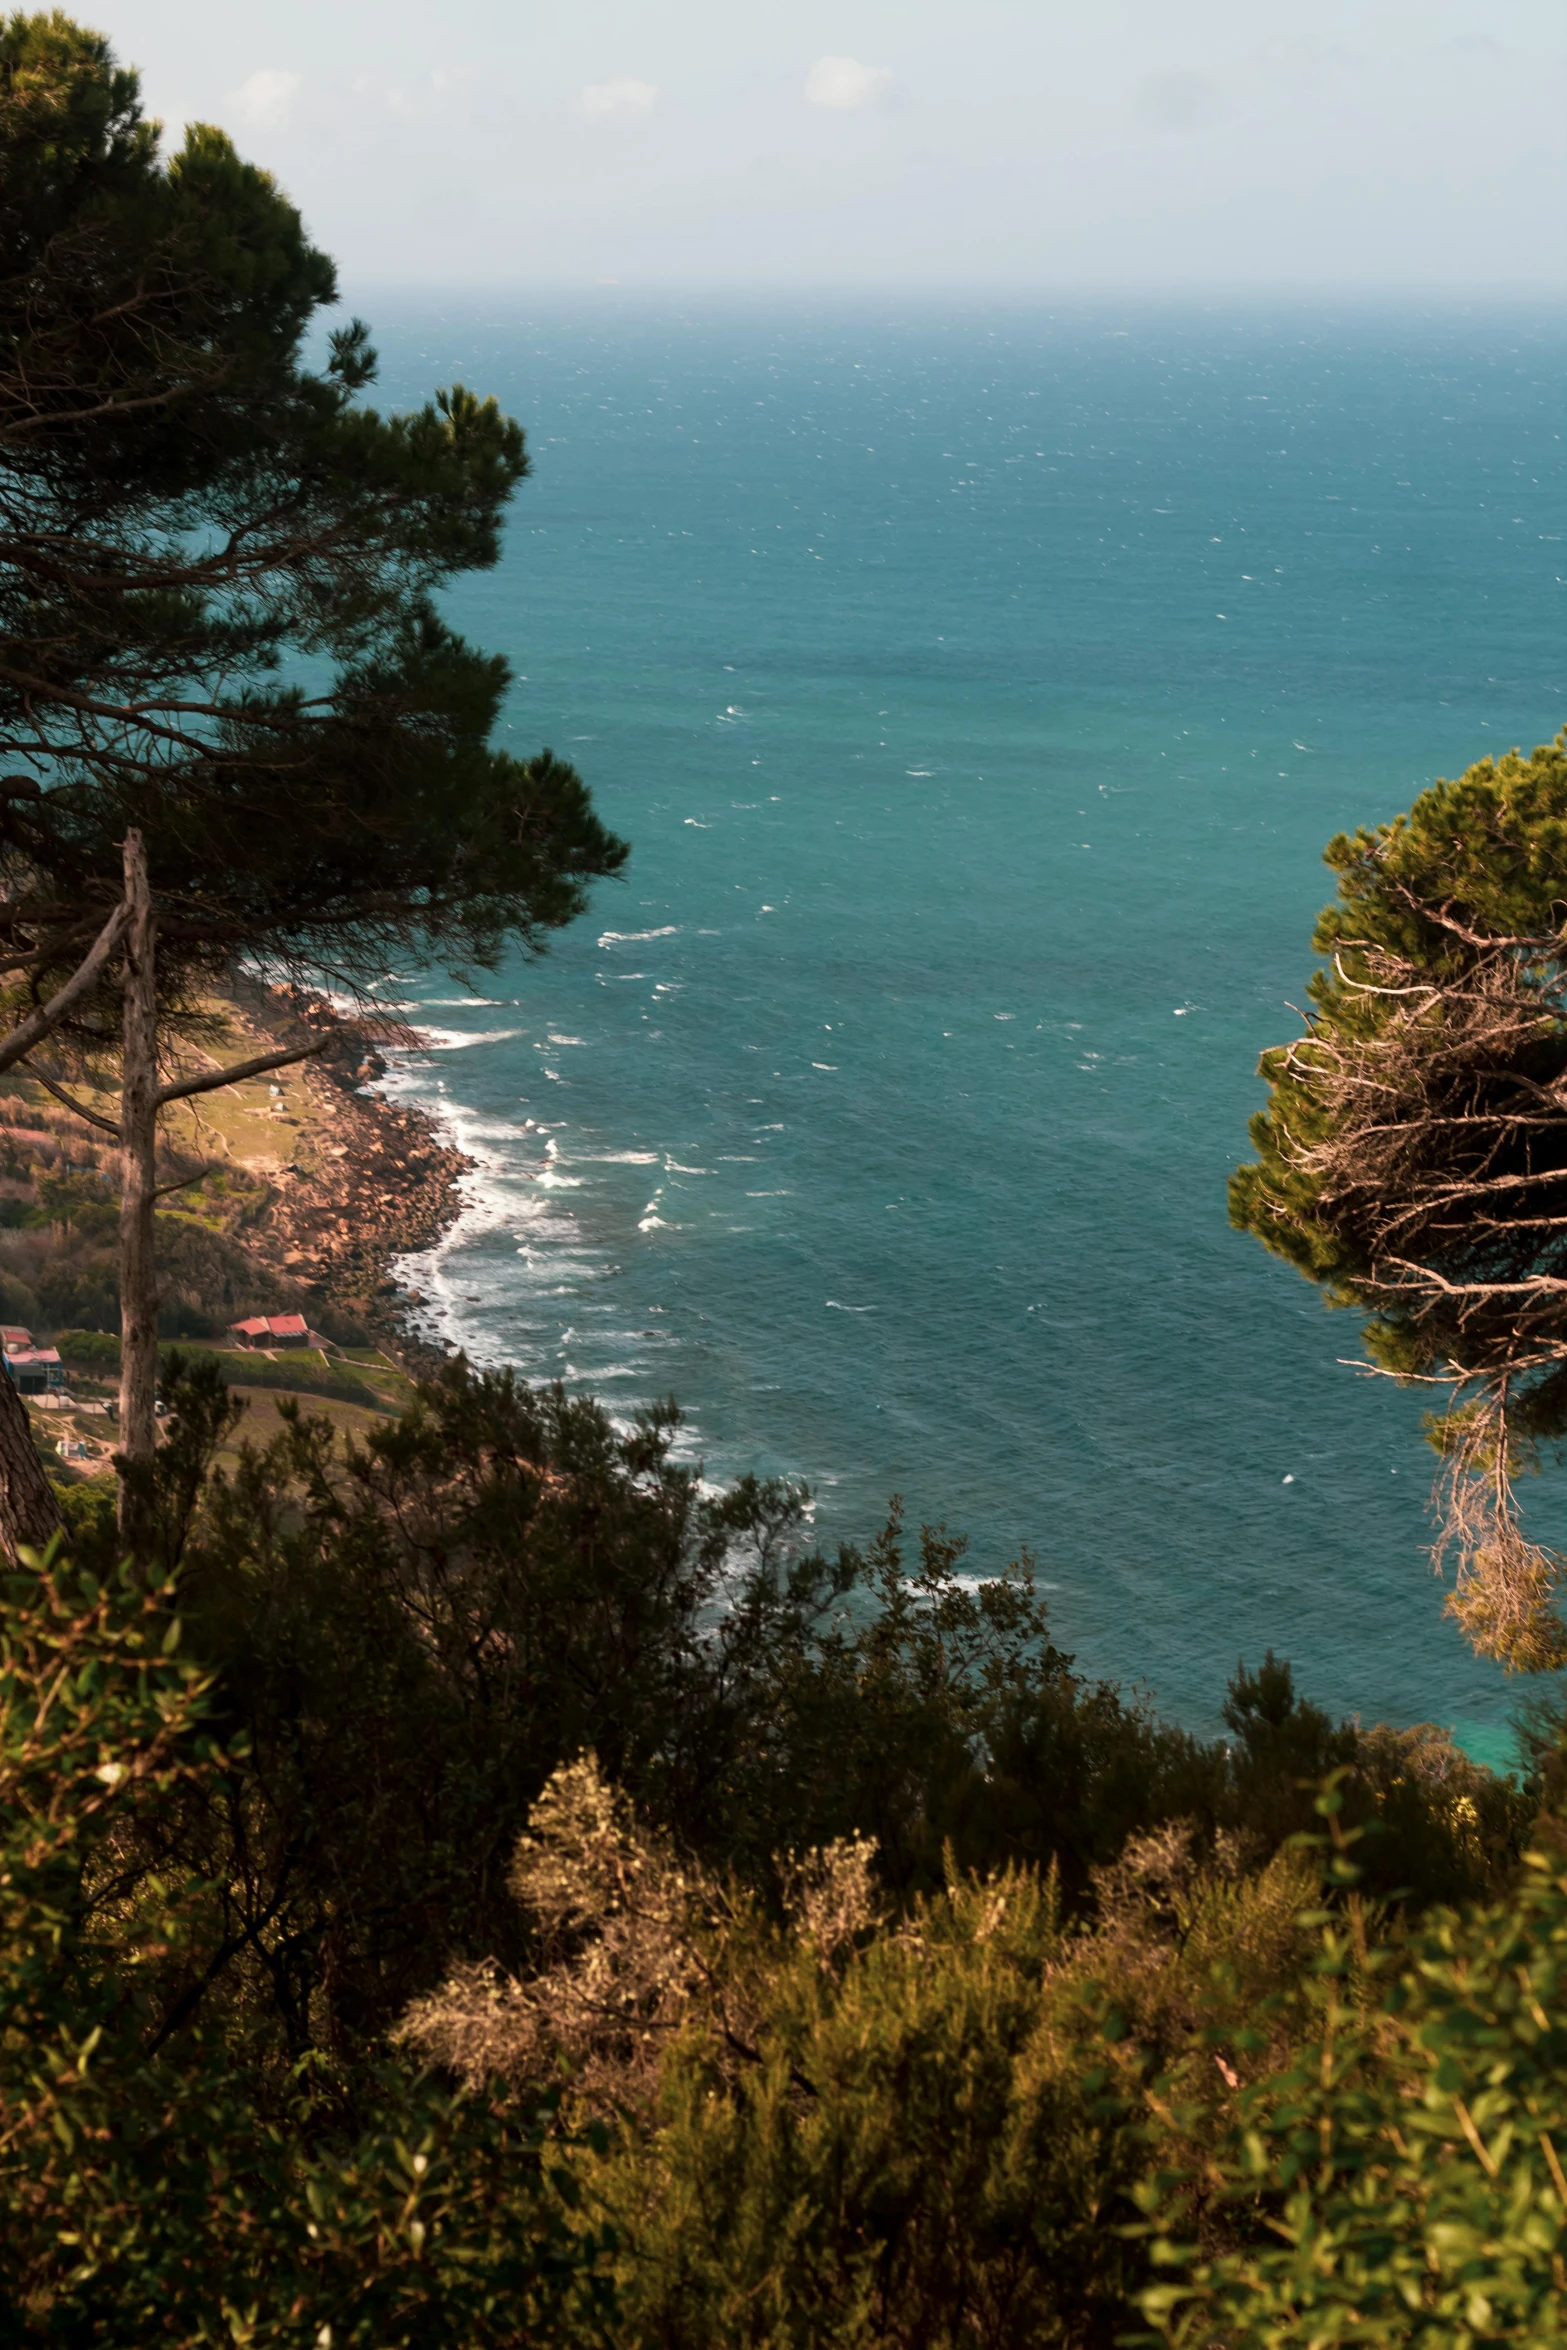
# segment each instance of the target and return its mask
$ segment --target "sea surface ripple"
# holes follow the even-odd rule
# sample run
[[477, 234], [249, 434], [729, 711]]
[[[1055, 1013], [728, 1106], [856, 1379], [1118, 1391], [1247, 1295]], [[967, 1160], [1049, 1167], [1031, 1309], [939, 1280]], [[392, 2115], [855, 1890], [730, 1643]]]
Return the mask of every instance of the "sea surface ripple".
[[[572, 758], [635, 855], [543, 961], [511, 961], [473, 996], [430, 974], [387, 975], [429, 1047], [399, 1058], [389, 1085], [441, 1113], [477, 1167], [457, 1230], [403, 1271], [430, 1326], [474, 1356], [600, 1394], [618, 1414], [673, 1391], [710, 1476], [785, 1469], [812, 1481], [824, 1538], [868, 1532], [892, 1495], [970, 1535], [978, 1573], [1031, 1544], [1063, 1644], [1197, 1726], [1211, 1726], [1236, 1658], [1286, 1653], [1309, 1693], [1338, 1711], [1455, 1723], [1475, 1752], [1502, 1754], [1513, 1689], [1468, 1654], [1431, 1581], [1419, 1399], [1355, 1373], [1356, 1327], [1226, 1224], [1224, 1179], [1245, 1150], [1258, 1049], [1293, 1032], [1332, 832], [1385, 817], [1483, 753], [1550, 738], [1565, 717], [1561, 322], [1508, 315], [796, 307], [434, 297], [368, 295], [392, 400], [460, 378], [522, 416], [534, 460], [500, 566], [450, 599], [458, 624], [516, 665], [506, 740]], [[1536, 1497], [1545, 1528], [1562, 1516], [1556, 1479]]]

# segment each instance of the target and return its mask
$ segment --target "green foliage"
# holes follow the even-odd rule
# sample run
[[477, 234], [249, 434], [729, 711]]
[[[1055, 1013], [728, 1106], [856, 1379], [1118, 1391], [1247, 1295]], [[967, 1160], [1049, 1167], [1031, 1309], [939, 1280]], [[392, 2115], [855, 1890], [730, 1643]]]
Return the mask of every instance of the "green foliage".
[[[87, 1191], [85, 1179], [72, 1178], [70, 1197], [56, 1196], [20, 1213], [11, 1229], [0, 1232], [0, 1262], [13, 1284], [6, 1310], [29, 1325], [67, 1331], [83, 1365], [107, 1361], [101, 1354], [82, 1355], [79, 1333], [108, 1339], [118, 1326], [117, 1205]], [[162, 1213], [156, 1217], [156, 1255], [162, 1300], [158, 1322], [163, 1337], [210, 1337], [247, 1313], [295, 1310], [297, 1293], [251, 1255], [240, 1239], [182, 1217]]]
[[596, 1407], [455, 1368], [343, 1458], [328, 1425], [299, 1416], [268, 1453], [211, 1482], [190, 1539], [183, 1591], [199, 1649], [219, 1671], [223, 1717], [244, 1733], [253, 1764], [215, 1799], [192, 1804], [177, 1828], [185, 1864], [223, 1886], [225, 1960], [199, 1988], [204, 2003], [240, 2002], [266, 2015], [290, 2055], [319, 2044], [353, 2056], [458, 1952], [518, 1955], [515, 1916], [501, 1889], [505, 1858], [533, 1798], [562, 1756], [596, 1742], [635, 1778], [702, 1821], [702, 1786], [739, 1702], [730, 1661], [743, 1629], [712, 1617], [736, 1547], [763, 1553], [798, 1516], [798, 1496], [756, 1486], [716, 1500], [671, 1456], [668, 1418], [622, 1436]]
[[97, 1580], [55, 1554], [8, 1577], [0, 1594], [0, 2200], [0, 2325], [8, 2342], [291, 2345], [330, 2340], [384, 2350], [463, 2343], [517, 2345], [597, 2328], [596, 2244], [569, 2231], [542, 2164], [538, 2116], [438, 2096], [385, 2069], [365, 2127], [345, 2135], [311, 2067], [296, 2071], [272, 2114], [261, 2114], [242, 2050], [188, 2034], [172, 2056], [151, 1986], [202, 1934], [205, 1888], [137, 1866], [140, 1838], [166, 1805], [236, 1766], [206, 1724], [204, 1680], [184, 1657], [169, 1587], [157, 1578]]
[[190, 1357], [160, 1461], [160, 1556], [183, 1559], [182, 1599], [196, 1650], [216, 1674], [216, 1715], [250, 1760], [160, 1823], [159, 1864], [214, 1885], [216, 1962], [170, 1985], [170, 2006], [245, 2015], [274, 2036], [279, 2063], [325, 2048], [348, 2065], [455, 1961], [529, 1964], [527, 1924], [505, 1892], [506, 1858], [551, 1772], [586, 1749], [688, 1853], [777, 1897], [776, 1854], [874, 1836], [881, 1882], [899, 1900], [942, 1886], [946, 1845], [962, 1869], [1055, 1868], [1068, 1911], [1093, 1907], [1095, 1877], [1137, 1835], [1184, 1820], [1201, 1855], [1234, 1845], [1260, 1862], [1311, 1821], [1310, 1782], [1342, 1764], [1354, 1819], [1386, 1827], [1367, 1847], [1378, 1889], [1419, 1901], [1472, 1897], [1507, 1881], [1531, 1806], [1432, 1732], [1365, 1732], [1301, 1703], [1283, 1666], [1236, 1682], [1235, 1735], [1205, 1746], [1076, 1671], [1053, 1644], [1025, 1565], [977, 1589], [959, 1578], [961, 1548], [930, 1530], [911, 1557], [896, 1518], [871, 1547], [826, 1559], [806, 1547], [799, 1489], [748, 1483], [715, 1497], [675, 1454], [671, 1413], [624, 1433], [596, 1405], [456, 1364], [346, 1454], [327, 1425], [299, 1412], [269, 1451], [202, 1480], [225, 1421], [217, 1365]]
[[[619, 2241], [625, 2344], [796, 2343], [975, 2345], [1111, 2342], [1125, 2330], [1146, 2265], [1132, 2199], [1154, 2133], [1168, 2154], [1194, 2151], [1242, 2076], [1215, 2061], [1215, 2047], [1245, 2037], [1277, 2061], [1299, 2013], [1300, 1912], [1312, 1880], [1292, 1855], [1252, 1875], [1198, 1863], [1184, 1829], [1137, 1841], [1099, 1878], [1097, 1919], [1076, 1925], [1062, 1916], [1056, 1880], [1025, 1868], [963, 1878], [894, 1912], [877, 1899], [869, 1844], [854, 1838], [783, 1862], [778, 1907], [683, 1863], [585, 1763], [555, 1773], [514, 1859], [512, 1888], [537, 1919], [545, 1961], [524, 1983], [469, 1967], [412, 2011], [399, 2035], [471, 2080], [501, 2075], [519, 2096], [558, 2062], [569, 2066], [574, 2106], [614, 2116], [614, 2129], [573, 2159], [585, 2209]], [[1204, 2101], [1195, 2125], [1176, 2120], [1170, 2098]]]
[[[0, 2330], [17, 2339], [301, 2343], [570, 2343], [1097, 2344], [1128, 2332], [1150, 2276], [1136, 2193], [1156, 2168], [1170, 2241], [1190, 2214], [1199, 2265], [1253, 2245], [1259, 2188], [1241, 2183], [1235, 2112], [1317, 2044], [1325, 1994], [1298, 1919], [1315, 1894], [1291, 1841], [1315, 1814], [1299, 1777], [1337, 1766], [1336, 1814], [1390, 1886], [1464, 1894], [1509, 1884], [1527, 1805], [1429, 1734], [1362, 1732], [1306, 1705], [1274, 1659], [1232, 1683], [1226, 1743], [1205, 1748], [1078, 1676], [1052, 1643], [1025, 1567], [978, 1589], [958, 1579], [960, 1549], [929, 1529], [911, 1556], [896, 1518], [869, 1550], [825, 1561], [804, 1548], [800, 1492], [757, 1484], [717, 1497], [673, 1453], [672, 1415], [620, 1432], [596, 1407], [457, 1365], [346, 1454], [299, 1410], [271, 1452], [216, 1475], [234, 1404], [213, 1360], [166, 1362], [171, 1415], [146, 1501], [156, 1540], [141, 1582], [113, 1571], [112, 1526], [80, 1523], [81, 1566], [53, 1559], [0, 1592]], [[463, 2077], [455, 2096], [388, 2064], [388, 2032], [413, 2009], [404, 2037]], [[1335, 1994], [1364, 2021], [1382, 1964], [1358, 1957]], [[638, 1808], [597, 1796], [585, 1746], [612, 1757]], [[1336, 1950], [1364, 1930], [1343, 1887], [1328, 1888]], [[1436, 1920], [1415, 1951], [1470, 1928]]]
[[740, 2063], [712, 2012], [692, 2019], [664, 2063], [656, 2112], [647, 2132], [626, 2129], [603, 2164], [583, 2166], [588, 2209], [608, 2216], [627, 2248], [625, 2341], [629, 2344], [983, 2345], [998, 2350], [1111, 2339], [1127, 2317], [1128, 2250], [1120, 2235], [1140, 2161], [1121, 2079], [1102, 2046], [1103, 2002], [1084, 1978], [1060, 1969], [1066, 1952], [1048, 1891], [1031, 1872], [964, 1884], [917, 1906], [901, 1930], [866, 1933], [847, 1950], [807, 1924], [787, 1940], [740, 1932], [721, 1953], [722, 2019], [748, 2051]]
[[56, 1332], [54, 1343], [63, 1361], [103, 1375], [118, 1373], [120, 1366], [120, 1341], [118, 1335], [102, 1331], [66, 1328]]
[[1567, 1992], [1567, 1878], [1537, 1854], [1518, 1893], [1502, 1905], [1434, 1919], [1402, 1948], [1375, 1945], [1359, 1918], [1327, 1924], [1308, 1989], [1315, 2023], [1287, 2064], [1246, 2088], [1200, 2175], [1172, 2167], [1150, 2181], [1141, 2196], [1157, 2230], [1155, 2254], [1171, 2279], [1148, 2290], [1143, 2306], [1164, 2339], [1180, 2345], [1393, 2343], [1452, 2350], [1487, 2344], [1549, 2345], [1567, 2340], [1567, 2280], [1560, 2249], [1567, 2220], [1567, 2042], [1561, 2019]]
[[1312, 977], [1309, 1033], [1261, 1057], [1271, 1101], [1251, 1123], [1259, 1157], [1231, 1179], [1231, 1220], [1295, 1263], [1332, 1304], [1364, 1309], [1370, 1360], [1395, 1378], [1424, 1381], [1440, 1405], [1427, 1425], [1445, 1464], [1438, 1486], [1439, 1557], [1456, 1560], [1456, 1585], [1446, 1602], [1477, 1648], [1516, 1670], [1541, 1670], [1567, 1661], [1567, 1631], [1551, 1603], [1567, 1563], [1524, 1536], [1512, 1489], [1516, 1472], [1537, 1466], [1539, 1441], [1567, 1434], [1567, 1120], [1560, 1103], [1567, 1066], [1567, 869], [1567, 736], [1524, 759], [1514, 752], [1423, 793], [1405, 817], [1331, 842], [1326, 859], [1339, 873], [1339, 900], [1320, 917], [1314, 943], [1332, 962]]
[[[1396, 1372], [1414, 1374], [1444, 1367], [1443, 1347], [1467, 1360], [1462, 1334], [1399, 1310], [1369, 1278], [1368, 1238], [1313, 1160], [1352, 1112], [1329, 1083], [1335, 1044], [1356, 1045], [1383, 1032], [1408, 997], [1379, 993], [1390, 956], [1437, 990], [1465, 979], [1491, 941], [1548, 939], [1560, 926], [1567, 866], [1567, 740], [1566, 736], [1525, 760], [1516, 753], [1481, 761], [1455, 782], [1439, 782], [1388, 824], [1333, 838], [1324, 859], [1338, 875], [1338, 900], [1319, 917], [1312, 946], [1333, 961], [1309, 980], [1314, 1045], [1274, 1048], [1262, 1056], [1260, 1072], [1270, 1083], [1270, 1104], [1250, 1124], [1259, 1158], [1235, 1171], [1230, 1194], [1232, 1221], [1299, 1266], [1335, 1305], [1370, 1305], [1376, 1313], [1366, 1339], [1374, 1358]], [[1567, 1029], [1547, 1018], [1529, 1040], [1524, 1067], [1492, 1071], [1493, 1090], [1547, 1083], [1567, 1068]], [[1472, 1228], [1448, 1236], [1456, 1270], [1477, 1238]], [[1439, 1001], [1431, 1009], [1433, 1052], [1441, 1036]], [[1549, 1186], [1535, 1189], [1541, 1215], [1552, 1207]], [[1567, 1185], [1567, 1149], [1554, 1147]]]
[[335, 295], [333, 271], [269, 176], [239, 159], [223, 132], [197, 124], [169, 159], [104, 41], [60, 16], [13, 15], [0, 24], [0, 522], [0, 731], [22, 744], [47, 790], [0, 804], [0, 854], [16, 919], [33, 913], [74, 962], [84, 921], [115, 898], [126, 824], [141, 827], [159, 900], [161, 981], [177, 1009], [181, 975], [225, 969], [239, 945], [360, 971], [398, 940], [464, 963], [492, 961], [509, 935], [534, 944], [582, 908], [589, 879], [618, 870], [626, 848], [599, 824], [577, 774], [547, 751], [522, 762], [490, 744], [510, 672], [449, 629], [432, 600], [455, 574], [496, 561], [504, 508], [527, 470], [522, 431], [490, 401], [456, 385], [408, 416], [383, 416], [360, 402], [376, 358], [358, 321], [334, 333], [324, 370], [302, 363], [305, 330]]

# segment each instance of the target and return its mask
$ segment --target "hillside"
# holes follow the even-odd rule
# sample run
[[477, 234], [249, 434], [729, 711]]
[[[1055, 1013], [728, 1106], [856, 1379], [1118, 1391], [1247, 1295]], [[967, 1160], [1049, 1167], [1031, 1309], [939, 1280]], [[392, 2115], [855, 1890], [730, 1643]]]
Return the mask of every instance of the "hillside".
[[[347, 1426], [405, 1401], [404, 1348], [388, 1266], [393, 1256], [431, 1241], [454, 1214], [461, 1156], [440, 1143], [424, 1118], [360, 1090], [383, 1069], [378, 1033], [303, 992], [253, 988], [204, 1006], [199, 1043], [181, 1048], [189, 1056], [239, 1060], [278, 1044], [325, 1037], [319, 1056], [270, 1078], [251, 1079], [175, 1105], [165, 1117], [159, 1179], [170, 1187], [157, 1219], [162, 1342], [217, 1352], [230, 1383], [255, 1402], [244, 1428], [262, 1438], [274, 1432], [279, 1395], [309, 1393]], [[114, 1141], [77, 1118], [32, 1076], [0, 1078], [0, 1320], [28, 1328], [40, 1346], [61, 1343], [67, 1395], [28, 1400], [40, 1441], [66, 1477], [109, 1474], [118, 1320], [115, 1262], [118, 1191]], [[234, 1351], [229, 1325], [246, 1316], [302, 1313], [320, 1344], [305, 1350]], [[77, 1097], [101, 1116], [113, 1116], [113, 1097], [82, 1086]]]

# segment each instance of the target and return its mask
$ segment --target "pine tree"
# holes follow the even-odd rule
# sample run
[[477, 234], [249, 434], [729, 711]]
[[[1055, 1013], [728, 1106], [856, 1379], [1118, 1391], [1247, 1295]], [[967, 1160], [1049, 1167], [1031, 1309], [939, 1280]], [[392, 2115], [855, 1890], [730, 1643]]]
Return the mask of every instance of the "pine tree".
[[1306, 1035], [1262, 1056], [1271, 1101], [1250, 1128], [1260, 1156], [1231, 1180], [1231, 1220], [1295, 1263], [1334, 1303], [1368, 1311], [1367, 1352], [1378, 1370], [1429, 1387], [1438, 1406], [1432, 1433], [1445, 1462], [1440, 1490], [1445, 1548], [1457, 1551], [1458, 1584], [1448, 1603], [1478, 1648], [1521, 1670], [1567, 1660], [1567, 1634], [1551, 1605], [1564, 1563], [1524, 1535], [1511, 1478], [1567, 1426], [1567, 735], [1524, 760], [1516, 751], [1437, 784], [1391, 823], [1333, 840], [1325, 859], [1339, 876], [1339, 900], [1322, 914], [1312, 943], [1330, 960], [1308, 985], [1312, 1011]]
[[[398, 954], [440, 959], [462, 972], [493, 964], [511, 938], [533, 947], [582, 909], [589, 880], [618, 871], [627, 850], [596, 818], [581, 778], [548, 751], [522, 762], [491, 743], [511, 671], [452, 631], [434, 601], [447, 582], [497, 559], [505, 507], [528, 470], [522, 430], [495, 405], [456, 385], [411, 415], [385, 417], [362, 402], [377, 361], [359, 321], [333, 333], [324, 370], [303, 360], [305, 331], [335, 296], [334, 272], [283, 195], [216, 130], [194, 125], [171, 158], [104, 40], [55, 13], [0, 22], [0, 766], [0, 941], [14, 1027], [0, 1067], [49, 1044], [66, 1058], [129, 1052], [120, 1140], [128, 1191], [147, 1188], [152, 1116], [182, 1081], [166, 1067], [171, 1018], [244, 955], [360, 985]], [[128, 1452], [151, 1445], [150, 1195], [126, 1221], [127, 1346]], [[0, 1535], [10, 1545], [48, 1532], [47, 1486], [33, 1463], [23, 1416], [0, 1398]], [[135, 920], [122, 876], [135, 838], [151, 897]]]

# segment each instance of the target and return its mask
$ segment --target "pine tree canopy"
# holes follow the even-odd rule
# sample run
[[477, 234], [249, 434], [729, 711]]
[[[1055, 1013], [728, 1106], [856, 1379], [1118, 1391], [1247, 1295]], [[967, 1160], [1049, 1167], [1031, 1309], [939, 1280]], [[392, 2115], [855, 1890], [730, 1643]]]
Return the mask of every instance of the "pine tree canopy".
[[436, 603], [449, 581], [496, 562], [505, 507], [529, 468], [519, 425], [460, 385], [410, 414], [385, 416], [361, 402], [377, 360], [359, 321], [331, 334], [324, 367], [306, 364], [304, 338], [336, 296], [334, 269], [268, 175], [240, 159], [223, 132], [194, 125], [169, 157], [104, 39], [55, 14], [0, 19], [0, 768], [1, 918], [13, 949], [43, 941], [67, 961], [120, 893], [120, 840], [135, 825], [147, 842], [165, 972], [217, 966], [245, 947], [359, 976], [398, 944], [465, 966], [492, 962], [508, 935], [532, 944], [581, 909], [589, 880], [619, 870], [627, 849], [598, 822], [579, 776], [547, 751], [524, 762], [491, 745], [510, 670], [454, 633]]
[[1338, 900], [1320, 916], [1313, 944], [1330, 961], [1311, 978], [1308, 1033], [1261, 1057], [1272, 1098], [1250, 1127], [1260, 1156], [1231, 1179], [1231, 1220], [1295, 1263], [1335, 1304], [1367, 1309], [1371, 1361], [1399, 1378], [1427, 1382], [1443, 1406], [1433, 1432], [1449, 1463], [1444, 1521], [1461, 1559], [1455, 1609], [1481, 1647], [1528, 1667], [1567, 1658], [1567, 1637], [1545, 1607], [1562, 1565], [1523, 1541], [1513, 1517], [1509, 1474], [1567, 1425], [1567, 736], [1525, 758], [1515, 751], [1434, 786], [1393, 822], [1332, 841], [1325, 858], [1339, 876]]

